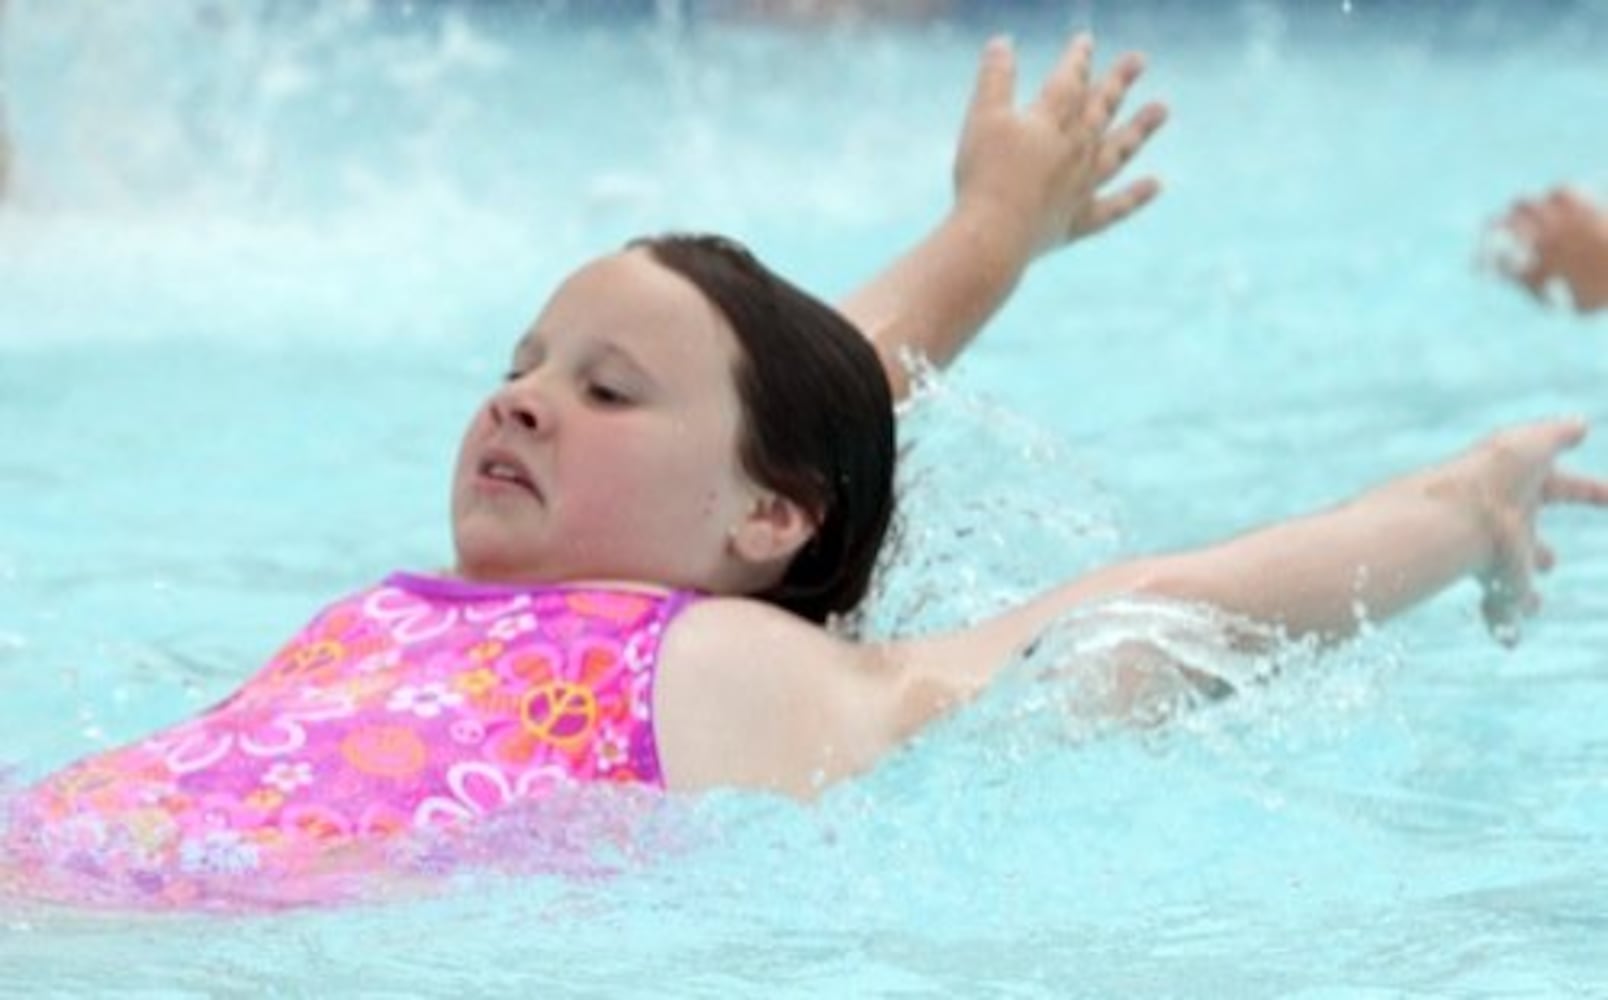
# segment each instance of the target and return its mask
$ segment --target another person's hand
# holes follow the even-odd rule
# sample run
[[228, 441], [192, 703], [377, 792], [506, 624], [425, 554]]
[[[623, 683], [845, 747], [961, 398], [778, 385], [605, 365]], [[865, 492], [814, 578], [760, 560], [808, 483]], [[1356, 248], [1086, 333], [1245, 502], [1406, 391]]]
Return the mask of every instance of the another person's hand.
[[1497, 224], [1498, 231], [1513, 242], [1512, 252], [1499, 255], [1495, 262], [1498, 269], [1546, 302], [1554, 285], [1562, 285], [1575, 309], [1583, 313], [1608, 307], [1608, 214], [1580, 192], [1562, 186], [1540, 197], [1517, 201]]
[[1489, 541], [1489, 558], [1477, 575], [1483, 594], [1481, 612], [1494, 637], [1505, 644], [1517, 642], [1521, 620], [1537, 611], [1540, 602], [1533, 585], [1533, 573], [1550, 571], [1556, 560], [1552, 549], [1540, 539], [1535, 522], [1541, 506], [1566, 503], [1608, 506], [1608, 480], [1566, 472], [1557, 465], [1558, 456], [1582, 442], [1589, 428], [1583, 420], [1561, 419], [1518, 426], [1491, 435], [1460, 456], [1428, 472], [1430, 491], [1459, 505]]
[[1137, 53], [1123, 54], [1101, 80], [1091, 84], [1092, 39], [1082, 33], [1073, 39], [1035, 99], [1020, 110], [1015, 105], [1016, 58], [1008, 41], [995, 37], [984, 49], [976, 85], [958, 149], [954, 173], [958, 210], [984, 212], [991, 226], [1014, 230], [1034, 257], [1112, 225], [1153, 200], [1160, 184], [1148, 176], [1107, 194], [1103, 190], [1166, 120], [1166, 108], [1158, 103], [1147, 104], [1118, 127], [1113, 124], [1121, 104], [1145, 65]]

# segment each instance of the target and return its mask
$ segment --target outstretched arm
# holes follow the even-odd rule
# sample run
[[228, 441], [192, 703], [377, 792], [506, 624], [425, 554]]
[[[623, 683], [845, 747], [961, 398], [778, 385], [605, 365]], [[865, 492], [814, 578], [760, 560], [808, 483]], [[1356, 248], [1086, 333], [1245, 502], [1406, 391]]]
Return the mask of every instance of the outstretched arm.
[[1263, 528], [1210, 547], [1113, 566], [1059, 588], [1020, 608], [973, 628], [912, 645], [905, 658], [911, 669], [929, 677], [955, 700], [966, 700], [1060, 616], [1089, 601], [1128, 593], [1203, 603], [1299, 637], [1311, 635], [1330, 641], [1348, 638], [1364, 621], [1381, 622], [1467, 576], [1482, 585], [1484, 620], [1499, 641], [1514, 643], [1521, 619], [1539, 606], [1532, 584], [1533, 572], [1551, 568], [1554, 555], [1538, 538], [1534, 521], [1541, 506], [1564, 502], [1608, 507], [1608, 480], [1570, 474], [1556, 467], [1557, 455], [1582, 441], [1587, 425], [1574, 419], [1525, 425], [1493, 435], [1447, 462], [1389, 481], [1337, 507]]
[[1561, 282], [1576, 310], [1583, 313], [1608, 307], [1608, 213], [1583, 194], [1568, 188], [1556, 188], [1543, 197], [1517, 201], [1495, 228], [1516, 244], [1495, 258], [1497, 268], [1539, 298], [1545, 298], [1550, 286]]
[[726, 785], [771, 789], [806, 799], [840, 778], [868, 769], [934, 720], [973, 698], [1059, 618], [1089, 601], [1128, 594], [1201, 602], [1296, 635], [1342, 640], [1367, 620], [1386, 619], [1467, 575], [1481, 582], [1485, 619], [1499, 640], [1513, 642], [1519, 619], [1538, 605], [1530, 578], [1553, 563], [1552, 553], [1535, 535], [1538, 509], [1559, 502], [1608, 506], [1608, 480], [1564, 473], [1554, 461], [1586, 435], [1583, 422], [1566, 420], [1526, 425], [1494, 435], [1452, 460], [1390, 481], [1338, 507], [1267, 527], [1207, 548], [1116, 565], [1051, 591], [1032, 602], [976, 626], [929, 638], [873, 645], [851, 643], [773, 607], [743, 599], [711, 599], [694, 606], [667, 632], [655, 695], [656, 725], [668, 782], [680, 790]]
[[1032, 260], [1124, 219], [1156, 197], [1160, 184], [1148, 176], [1107, 193], [1111, 181], [1163, 123], [1167, 112], [1161, 104], [1149, 103], [1120, 125], [1113, 124], [1124, 99], [1144, 68], [1140, 55], [1124, 54], [1100, 81], [1090, 83], [1093, 41], [1081, 34], [1072, 40], [1036, 98], [1022, 109], [1015, 106], [1015, 57], [1009, 42], [996, 37], [986, 45], [954, 165], [955, 201], [949, 213], [928, 235], [838, 306], [878, 347], [898, 399], [909, 391], [908, 352], [941, 367], [957, 356], [1006, 299]]

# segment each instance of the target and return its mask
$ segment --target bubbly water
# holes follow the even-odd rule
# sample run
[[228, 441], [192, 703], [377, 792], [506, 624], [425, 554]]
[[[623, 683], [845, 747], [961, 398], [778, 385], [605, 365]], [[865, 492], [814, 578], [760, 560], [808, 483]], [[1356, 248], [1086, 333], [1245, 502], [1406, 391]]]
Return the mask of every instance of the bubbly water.
[[[1011, 30], [1032, 84], [1075, 24], [1152, 55], [1143, 95], [1168, 99], [1175, 119], [1145, 158], [1168, 193], [1130, 226], [1042, 263], [969, 357], [906, 416], [905, 529], [868, 620], [885, 632], [950, 625], [1116, 557], [1195, 543], [1332, 501], [1513, 420], [1568, 411], [1608, 419], [1608, 326], [1539, 307], [1474, 267], [1481, 229], [1514, 196], [1561, 180], [1608, 181], [1604, 3], [1154, 2], [976, 3], [941, 22], [786, 28], [715, 16], [714, 5], [11, 0], [3, 32], [6, 111], [18, 145], [15, 195], [0, 215], [0, 751], [12, 785], [196, 711], [229, 691], [319, 605], [394, 568], [447, 563], [446, 482], [457, 434], [546, 292], [570, 267], [639, 233], [687, 227], [729, 232], [825, 295], [848, 291], [946, 207], [950, 148], [983, 38]], [[1562, 557], [1541, 616], [1514, 654], [1486, 639], [1463, 586], [1333, 656], [1295, 649], [1243, 669], [1279, 674], [1244, 697], [1143, 727], [1077, 721], [1101, 692], [1077, 689], [1054, 665], [1094, 660], [1135, 630], [1221, 667], [1208, 624], [1162, 609], [1118, 605], [1074, 616], [992, 695], [876, 772], [806, 807], [743, 794], [629, 805], [642, 836], [580, 847], [589, 875], [553, 875], [539, 861], [557, 838], [536, 812], [486, 833], [486, 860], [429, 889], [381, 886], [370, 905], [261, 915], [102, 915], [0, 901], [0, 993], [184, 995], [997, 995], [1098, 996], [1581, 995], [1608, 990], [1608, 519], [1566, 510], [1545, 521]], [[1608, 447], [1588, 441], [1577, 462], [1608, 471]]]

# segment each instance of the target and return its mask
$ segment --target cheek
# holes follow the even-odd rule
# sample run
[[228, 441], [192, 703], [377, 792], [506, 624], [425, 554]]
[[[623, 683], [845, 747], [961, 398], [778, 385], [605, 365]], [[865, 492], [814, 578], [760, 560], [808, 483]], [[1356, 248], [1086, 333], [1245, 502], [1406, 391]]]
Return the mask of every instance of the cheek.
[[468, 462], [468, 455], [471, 445], [485, 437], [491, 428], [491, 420], [489, 404], [482, 404], [470, 417], [460, 438], [455, 464], [455, 469], [461, 474]]
[[493, 419], [491, 412], [492, 407], [491, 400], [486, 400], [472, 414], [469, 419], [463, 435], [463, 440], [467, 442], [483, 436], [492, 428]]
[[660, 448], [649, 454], [622, 455], [595, 479], [592, 494], [594, 512], [600, 519], [619, 518], [628, 525], [624, 530], [643, 529], [674, 536], [690, 531], [702, 532], [708, 524], [725, 524], [739, 504], [725, 470], [706, 455], [681, 449]]

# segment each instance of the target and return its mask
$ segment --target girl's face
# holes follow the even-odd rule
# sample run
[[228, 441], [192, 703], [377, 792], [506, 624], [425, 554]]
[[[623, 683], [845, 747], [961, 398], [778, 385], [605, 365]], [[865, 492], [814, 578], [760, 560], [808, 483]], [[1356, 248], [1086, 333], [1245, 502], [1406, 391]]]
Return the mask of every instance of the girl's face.
[[580, 269], [561, 285], [516, 349], [507, 382], [483, 404], [463, 436], [453, 484], [452, 513], [459, 572], [470, 579], [539, 581], [620, 580], [723, 592], [745, 589], [753, 582], [733, 551], [732, 533], [764, 492], [749, 480], [736, 457], [741, 411], [732, 375], [739, 346], [722, 317], [691, 284], [638, 250], [607, 256]]

